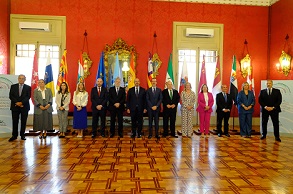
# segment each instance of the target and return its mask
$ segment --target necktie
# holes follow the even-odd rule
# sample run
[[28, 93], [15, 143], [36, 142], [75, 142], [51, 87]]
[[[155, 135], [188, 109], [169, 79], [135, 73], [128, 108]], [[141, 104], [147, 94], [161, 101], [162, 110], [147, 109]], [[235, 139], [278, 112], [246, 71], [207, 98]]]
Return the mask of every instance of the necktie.
[[98, 94], [100, 97], [100, 87], [98, 87]]
[[269, 90], [269, 95], [271, 95], [271, 89], [267, 89]]
[[19, 96], [21, 96], [22, 92], [23, 86], [21, 83], [19, 86]]
[[119, 87], [117, 87], [116, 90], [117, 95], [118, 95], [119, 89]]
[[136, 97], [138, 97], [138, 88], [136, 88], [135, 95], [136, 93]]
[[153, 94], [155, 94], [155, 88], [153, 88]]
[[171, 89], [170, 91], [170, 98], [172, 101], [173, 95], [172, 93], [173, 93]]
[[224, 94], [225, 102], [227, 102], [227, 96], [225, 92]]

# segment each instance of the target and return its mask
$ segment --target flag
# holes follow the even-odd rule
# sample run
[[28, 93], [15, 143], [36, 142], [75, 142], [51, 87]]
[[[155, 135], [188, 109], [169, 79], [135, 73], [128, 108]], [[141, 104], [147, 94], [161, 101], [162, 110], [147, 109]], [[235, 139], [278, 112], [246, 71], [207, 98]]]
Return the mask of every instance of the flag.
[[82, 52], [80, 55], [80, 58], [78, 62], [78, 72], [77, 83], [81, 83], [80, 82], [84, 83], [84, 74], [83, 61]]
[[103, 80], [103, 85], [101, 86], [106, 87], [106, 76], [105, 72], [104, 59], [104, 52], [102, 52], [101, 55], [100, 59], [97, 73], [95, 83], [95, 87], [96, 85], [96, 81], [99, 77], [100, 78]]
[[121, 79], [120, 86], [124, 87], [123, 77], [122, 75], [122, 71], [120, 67], [118, 53], [117, 51], [116, 56], [114, 71], [113, 76], [114, 82], [116, 78], [119, 77]]
[[32, 70], [31, 86], [31, 99], [33, 104], [34, 104], [34, 100], [33, 95], [34, 91], [38, 86], [38, 79], [39, 81], [38, 72], [38, 50], [36, 49], [35, 51]]
[[174, 86], [174, 77], [173, 73], [172, 58], [172, 52], [169, 57], [168, 65], [168, 69], [167, 70], [165, 82], [171, 81]]
[[250, 68], [248, 72], [247, 79], [248, 85], [249, 83], [249, 88], [254, 94], [255, 95], [254, 81], [253, 70], [252, 66], [248, 67]]
[[59, 72], [56, 88], [57, 92], [58, 90], [59, 92], [60, 88], [62, 82], [66, 82], [68, 86], [68, 91], [70, 91], [69, 88], [67, 76], [68, 75], [67, 60], [66, 56], [67, 54], [67, 50], [65, 49], [63, 53], [63, 55], [60, 63]]
[[55, 90], [54, 85], [53, 74], [51, 61], [50, 52], [49, 50], [48, 54], [46, 66], [45, 71], [44, 80], [46, 87], [51, 89], [52, 92], [52, 96], [55, 97]]
[[198, 88], [198, 92], [199, 94], [201, 90], [201, 86], [204, 84], [207, 84], [206, 74], [205, 63], [205, 55], [203, 55], [202, 68], [201, 66], [200, 77]]
[[113, 86], [113, 77], [112, 68], [113, 62], [111, 66], [109, 64], [108, 71], [108, 84], [107, 82], [108, 88], [109, 88]]
[[150, 52], [149, 51], [148, 66], [148, 70], [147, 81], [148, 87], [151, 87], [152, 86], [151, 81], [153, 77], [153, 69], [152, 60], [152, 56]]
[[216, 66], [214, 78], [213, 87], [212, 92], [214, 96], [220, 92], [221, 92], [221, 87], [222, 83], [221, 78], [221, 71], [219, 59], [219, 56], [217, 56]]
[[183, 62], [181, 75], [180, 82], [179, 91], [179, 95], [181, 95], [181, 93], [184, 89], [186, 81], [187, 83], [188, 81], [188, 74], [186, 61], [184, 56], [184, 62]]
[[236, 57], [237, 56], [233, 55], [233, 58], [232, 67], [230, 81], [230, 92], [229, 92], [234, 102], [235, 105], [236, 103], [236, 102], [238, 91], [237, 79], [236, 74]]
[[131, 54], [130, 64], [129, 75], [128, 84], [128, 88], [134, 87], [134, 81], [136, 77], [135, 70], [134, 55], [133, 51]]

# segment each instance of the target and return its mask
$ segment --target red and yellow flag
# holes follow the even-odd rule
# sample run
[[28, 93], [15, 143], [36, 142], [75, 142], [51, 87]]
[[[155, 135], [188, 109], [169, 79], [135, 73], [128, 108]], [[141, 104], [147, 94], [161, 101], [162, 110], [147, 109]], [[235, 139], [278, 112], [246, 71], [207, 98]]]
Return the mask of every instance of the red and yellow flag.
[[134, 86], [134, 81], [136, 77], [135, 71], [135, 67], [134, 56], [135, 58], [133, 51], [131, 54], [130, 67], [129, 72], [128, 87], [129, 88], [135, 87]]
[[68, 86], [68, 90], [69, 92], [68, 78], [67, 80], [68, 73], [67, 64], [67, 60], [66, 53], [67, 55], [67, 50], [65, 49], [60, 63], [59, 72], [56, 88], [58, 92], [59, 91], [61, 83], [64, 82], [66, 82]]

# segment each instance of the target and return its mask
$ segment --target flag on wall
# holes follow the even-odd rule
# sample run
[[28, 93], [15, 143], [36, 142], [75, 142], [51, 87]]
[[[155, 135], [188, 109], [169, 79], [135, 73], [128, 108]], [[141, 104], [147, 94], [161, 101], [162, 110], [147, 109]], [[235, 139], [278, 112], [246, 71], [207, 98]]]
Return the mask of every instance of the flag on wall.
[[35, 51], [32, 70], [31, 86], [31, 99], [33, 104], [34, 104], [34, 100], [33, 95], [34, 91], [38, 86], [38, 79], [39, 81], [38, 72], [38, 49], [35, 49]]
[[78, 72], [77, 83], [81, 83], [80, 82], [84, 83], [84, 74], [83, 61], [82, 52], [80, 55], [80, 58], [78, 62]]
[[122, 87], [124, 87], [123, 77], [121, 68], [120, 67], [118, 52], [116, 54], [115, 66], [114, 68], [113, 79], [115, 83], [115, 80], [118, 76], [121, 80], [120, 85]]
[[102, 52], [101, 55], [100, 59], [97, 73], [95, 82], [95, 86], [97, 86], [96, 81], [99, 77], [100, 78], [103, 80], [103, 85], [101, 86], [106, 87], [106, 76], [105, 72], [104, 59], [104, 52]]
[[206, 74], [205, 63], [205, 55], [203, 55], [203, 59], [200, 73], [200, 78], [198, 88], [198, 92], [199, 94], [201, 90], [201, 86], [204, 84], [207, 84]]
[[109, 88], [113, 86], [113, 74], [112, 69], [113, 63], [110, 65], [109, 63], [108, 70], [108, 84], [107, 82], [108, 88]]
[[169, 57], [168, 65], [168, 69], [167, 69], [165, 82], [171, 81], [174, 86], [174, 77], [173, 73], [172, 58], [172, 52]]
[[133, 52], [131, 53], [130, 66], [129, 75], [128, 84], [128, 88], [134, 87], [134, 81], [136, 77], [135, 70], [135, 66], [134, 57], [135, 57]]
[[249, 85], [250, 90], [254, 93], [255, 96], [254, 80], [253, 71], [252, 65], [251, 64], [250, 68], [249, 72], [248, 70], [247, 81]]
[[233, 54], [232, 70], [231, 69], [230, 84], [230, 92], [229, 92], [232, 97], [232, 98], [234, 102], [235, 105], [236, 103], [236, 102], [238, 91], [238, 87], [236, 73], [236, 56], [234, 55]]
[[151, 81], [153, 77], [153, 68], [152, 59], [152, 55], [149, 51], [148, 66], [148, 70], [147, 81], [148, 87], [151, 87], [152, 86]]
[[66, 56], [67, 54], [67, 50], [65, 49], [63, 53], [62, 58], [60, 63], [59, 72], [56, 88], [57, 92], [58, 90], [59, 92], [60, 88], [62, 82], [66, 82], [68, 86], [68, 91], [70, 91], [69, 88], [67, 76], [68, 76], [67, 60]]
[[48, 54], [46, 66], [45, 71], [44, 80], [46, 87], [51, 89], [52, 93], [52, 96], [55, 97], [55, 92], [54, 83], [53, 76], [52, 65], [51, 61], [50, 52], [49, 50]]
[[219, 56], [217, 56], [216, 62], [216, 66], [214, 78], [213, 87], [212, 92], [215, 97], [220, 91], [221, 93], [221, 87], [222, 83], [221, 78], [221, 71], [219, 59]]
[[187, 64], [184, 56], [184, 61], [182, 67], [181, 77], [180, 80], [179, 93], [181, 96], [181, 93], [184, 89], [186, 81], [187, 83], [188, 81], [188, 77]]

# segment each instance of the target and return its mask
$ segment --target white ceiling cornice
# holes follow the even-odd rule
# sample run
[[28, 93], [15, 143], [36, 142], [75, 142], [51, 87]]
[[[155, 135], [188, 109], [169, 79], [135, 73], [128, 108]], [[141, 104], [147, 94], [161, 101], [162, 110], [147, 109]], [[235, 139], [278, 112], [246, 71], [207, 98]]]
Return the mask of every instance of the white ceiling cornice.
[[153, 1], [161, 1], [174, 2], [191, 3], [201, 3], [218, 4], [223, 4], [240, 5], [257, 6], [270, 6], [280, 0], [150, 0]]

